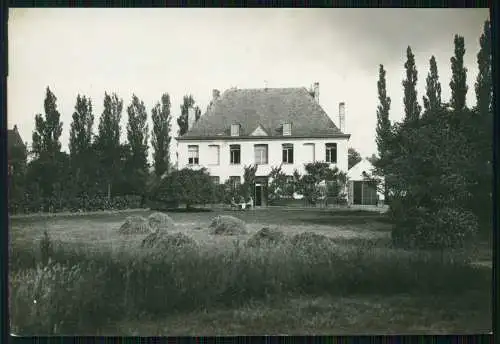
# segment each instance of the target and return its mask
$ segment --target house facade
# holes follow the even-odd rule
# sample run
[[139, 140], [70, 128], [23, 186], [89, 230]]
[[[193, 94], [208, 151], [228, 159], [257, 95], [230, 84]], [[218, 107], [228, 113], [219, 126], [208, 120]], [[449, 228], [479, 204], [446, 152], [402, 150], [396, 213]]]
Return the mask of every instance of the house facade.
[[10, 176], [14, 174], [16, 170], [21, 169], [26, 165], [27, 153], [27, 148], [20, 135], [16, 124], [13, 129], [9, 129], [7, 133], [8, 159], [8, 175]]
[[212, 102], [207, 111], [198, 121], [194, 122], [194, 111], [190, 111], [188, 117], [188, 130], [185, 135], [177, 138], [178, 145], [177, 154], [179, 169], [188, 167], [193, 169], [206, 168], [216, 183], [223, 183], [230, 179], [235, 184], [243, 183], [244, 166], [257, 164], [254, 200], [256, 206], [267, 205], [267, 187], [272, 167], [282, 166], [282, 171], [287, 175], [292, 176], [295, 169], [301, 174], [305, 173], [305, 164], [317, 161], [327, 162], [345, 172], [348, 168], [347, 146], [350, 135], [344, 133], [345, 111], [343, 102], [339, 106], [339, 127], [337, 127], [319, 104], [319, 84], [315, 83], [313, 93], [303, 88], [230, 89], [221, 94], [214, 89]]

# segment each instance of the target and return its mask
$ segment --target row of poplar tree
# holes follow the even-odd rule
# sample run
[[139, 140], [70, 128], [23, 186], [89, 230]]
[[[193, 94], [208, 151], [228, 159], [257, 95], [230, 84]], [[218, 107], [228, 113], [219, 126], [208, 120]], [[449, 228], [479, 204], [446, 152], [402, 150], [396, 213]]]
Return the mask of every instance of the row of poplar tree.
[[441, 98], [441, 88], [435, 56], [430, 57], [430, 70], [426, 79], [426, 93], [423, 97], [423, 110], [419, 103], [416, 88], [418, 75], [412, 50], [408, 46], [405, 65], [406, 77], [402, 83], [404, 90], [404, 119], [399, 123], [391, 123], [389, 117], [391, 100], [387, 93], [384, 67], [380, 64], [378, 85], [379, 103], [377, 111], [376, 139], [379, 157], [376, 163], [377, 175], [385, 177], [385, 188], [390, 200], [390, 214], [394, 224], [393, 240], [407, 246], [441, 247], [463, 245], [471, 242], [478, 233], [490, 234], [492, 230], [492, 136], [493, 132], [491, 46], [490, 23], [485, 21], [483, 32], [479, 39], [480, 49], [477, 55], [478, 75], [475, 82], [476, 104], [472, 109], [466, 106], [467, 84], [467, 70], [464, 66], [465, 45], [463, 36], [454, 36], [454, 56], [450, 58], [452, 75], [449, 85], [452, 99], [445, 103]]
[[[126, 142], [121, 142], [120, 138], [123, 129], [120, 125], [123, 113], [123, 101], [118, 95], [105, 93], [104, 100], [104, 109], [100, 117], [96, 134], [94, 134], [94, 116], [92, 99], [78, 94], [70, 128], [69, 153], [61, 151], [61, 138], [63, 124], [56, 103], [57, 98], [47, 86], [44, 104], [44, 114], [35, 115], [35, 129], [33, 133], [31, 150], [26, 154], [31, 155], [30, 163], [24, 156], [24, 164], [17, 161], [15, 171], [11, 177], [10, 202], [13, 207], [35, 209], [53, 209], [76, 198], [85, 198], [90, 199], [94, 197], [109, 198], [113, 196], [136, 195], [143, 197], [151, 182], [168, 171], [172, 165], [170, 160], [171, 126], [172, 117], [170, 96], [165, 92], [151, 110], [152, 127], [150, 131], [147, 122], [148, 114], [144, 103], [134, 94], [130, 104], [126, 109], [128, 120], [126, 127]], [[177, 120], [179, 127], [178, 135], [183, 135], [187, 130], [188, 109], [194, 107], [197, 121], [202, 113], [191, 95], [186, 95], [183, 100]], [[152, 147], [153, 169], [152, 174], [147, 159], [150, 142]]]

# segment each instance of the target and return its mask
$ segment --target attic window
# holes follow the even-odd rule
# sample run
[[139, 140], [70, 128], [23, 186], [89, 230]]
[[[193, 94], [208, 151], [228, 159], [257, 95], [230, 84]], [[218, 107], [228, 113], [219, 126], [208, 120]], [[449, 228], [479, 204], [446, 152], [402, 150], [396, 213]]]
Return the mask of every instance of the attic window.
[[240, 132], [240, 125], [238, 124], [232, 124], [231, 127], [231, 136], [239, 136]]
[[283, 136], [290, 136], [291, 134], [291, 123], [288, 122], [283, 124]]

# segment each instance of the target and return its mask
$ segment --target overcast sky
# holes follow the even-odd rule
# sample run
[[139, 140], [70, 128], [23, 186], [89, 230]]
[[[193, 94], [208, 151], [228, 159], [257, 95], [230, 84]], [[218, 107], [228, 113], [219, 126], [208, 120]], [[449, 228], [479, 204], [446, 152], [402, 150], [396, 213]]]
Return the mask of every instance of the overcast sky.
[[68, 152], [69, 130], [77, 94], [89, 95], [93, 100], [96, 130], [103, 107], [104, 92], [115, 92], [125, 101], [122, 116], [122, 140], [126, 139], [126, 109], [134, 93], [146, 103], [150, 123], [151, 109], [165, 91], [171, 95], [174, 134], [178, 134], [176, 121], [183, 95], [191, 93], [204, 113], [214, 88], [223, 91], [233, 86], [240, 88], [263, 88], [266, 80], [269, 87], [308, 87], [316, 81], [320, 83], [320, 103], [334, 122], [338, 124], [338, 102], [346, 101], [346, 130], [352, 134], [349, 145], [367, 157], [376, 151], [375, 138], [378, 66], [383, 63], [387, 71], [388, 94], [392, 99], [391, 120], [401, 120], [403, 111], [401, 82], [403, 78], [406, 48], [410, 44], [415, 55], [419, 74], [418, 95], [421, 104], [431, 55], [436, 56], [444, 101], [449, 100], [450, 58], [453, 54], [453, 35], [458, 34], [465, 36], [468, 92], [467, 105], [475, 105], [474, 83], [477, 74], [476, 57], [484, 21], [490, 17], [487, 9], [81, 9], [9, 9], [9, 23], [8, 128], [16, 124], [24, 141], [31, 143], [35, 113], [43, 113], [43, 102], [47, 85], [55, 93], [63, 124], [62, 147]]

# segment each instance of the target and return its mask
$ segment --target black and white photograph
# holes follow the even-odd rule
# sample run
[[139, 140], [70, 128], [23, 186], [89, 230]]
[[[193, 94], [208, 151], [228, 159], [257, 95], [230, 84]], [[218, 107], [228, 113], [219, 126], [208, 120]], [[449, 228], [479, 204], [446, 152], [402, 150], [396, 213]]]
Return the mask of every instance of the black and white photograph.
[[223, 336], [246, 335], [395, 335], [488, 334], [492, 332], [493, 152], [493, 101], [490, 11], [485, 8], [8, 8], [7, 132], [9, 240], [8, 287], [9, 326], [11, 336]]

